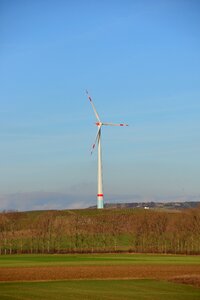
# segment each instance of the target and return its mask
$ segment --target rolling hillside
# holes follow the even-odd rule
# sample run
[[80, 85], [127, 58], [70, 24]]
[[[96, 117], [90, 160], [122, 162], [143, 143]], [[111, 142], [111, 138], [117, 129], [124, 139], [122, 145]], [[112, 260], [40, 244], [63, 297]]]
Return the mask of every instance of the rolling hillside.
[[34, 211], [26, 212], [2, 212], [0, 215], [0, 254], [25, 253], [49, 253], [100, 252], [120, 252], [167, 253], [175, 253], [200, 254], [200, 207], [191, 209], [179, 210], [148, 209], [138, 208], [134, 209], [130, 208], [116, 209], [109, 208], [104, 210], [89, 209], [75, 210]]

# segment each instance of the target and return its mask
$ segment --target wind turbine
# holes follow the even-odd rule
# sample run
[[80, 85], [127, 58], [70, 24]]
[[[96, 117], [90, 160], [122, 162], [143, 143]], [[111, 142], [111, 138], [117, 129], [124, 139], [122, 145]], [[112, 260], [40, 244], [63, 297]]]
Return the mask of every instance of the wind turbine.
[[101, 127], [105, 125], [106, 126], [129, 126], [126, 124], [118, 124], [101, 122], [100, 118], [95, 107], [91, 97], [86, 89], [86, 93], [89, 100], [92, 106], [94, 113], [96, 117], [97, 122], [95, 123], [98, 128], [94, 143], [92, 146], [91, 154], [92, 154], [95, 147], [96, 143], [98, 143], [98, 164], [97, 179], [98, 183], [97, 190], [97, 208], [100, 209], [104, 208], [104, 204], [103, 197], [104, 199], [103, 190], [102, 171], [102, 161], [101, 142]]

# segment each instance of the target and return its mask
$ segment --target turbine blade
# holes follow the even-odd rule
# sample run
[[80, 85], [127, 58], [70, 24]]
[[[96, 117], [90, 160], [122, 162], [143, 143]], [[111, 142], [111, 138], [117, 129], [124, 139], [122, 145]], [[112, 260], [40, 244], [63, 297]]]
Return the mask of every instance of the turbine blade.
[[86, 89], [86, 93], [89, 100], [91, 104], [96, 117], [99, 122], [100, 122], [100, 119], [96, 109], [92, 100], [92, 99], [89, 94], [87, 90]]
[[91, 154], [91, 156], [95, 148], [97, 140], [98, 140], [99, 133], [101, 129], [101, 126], [99, 126], [98, 129], [95, 139], [95, 141], [93, 145], [92, 144]]
[[109, 126], [128, 126], [128, 124], [124, 124], [122, 123], [118, 124], [112, 123], [102, 123], [102, 125]]

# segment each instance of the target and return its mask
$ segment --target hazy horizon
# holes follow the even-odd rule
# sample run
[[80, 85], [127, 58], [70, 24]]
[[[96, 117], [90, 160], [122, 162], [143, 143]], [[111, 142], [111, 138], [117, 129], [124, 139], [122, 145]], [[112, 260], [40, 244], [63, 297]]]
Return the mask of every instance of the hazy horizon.
[[[96, 199], [95, 195], [85, 195], [81, 198], [76, 195], [64, 193], [48, 192], [40, 192], [24, 193], [18, 193], [0, 196], [0, 211], [7, 210], [25, 211], [36, 210], [44, 210], [53, 209], [57, 210], [68, 209], [81, 209], [90, 207], [96, 205]], [[111, 203], [115, 204], [119, 203], [148, 202], [173, 202], [200, 201], [200, 195], [167, 195], [162, 195], [154, 197], [150, 197], [134, 194], [136, 195], [106, 195], [105, 203]]]

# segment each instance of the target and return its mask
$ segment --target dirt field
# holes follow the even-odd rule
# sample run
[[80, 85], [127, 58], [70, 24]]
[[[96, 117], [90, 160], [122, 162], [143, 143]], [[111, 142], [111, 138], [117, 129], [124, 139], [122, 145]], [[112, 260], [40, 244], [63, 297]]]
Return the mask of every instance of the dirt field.
[[0, 268], [0, 281], [27, 281], [52, 280], [75, 279], [136, 279], [142, 278], [161, 279], [165, 279], [184, 283], [195, 284], [196, 286], [200, 286], [200, 265], [132, 265], [128, 266], [118, 265], [113, 266], [67, 266], [59, 267], [61, 266], [51, 267], [22, 267], [14, 268], [10, 267], [4, 268]]

